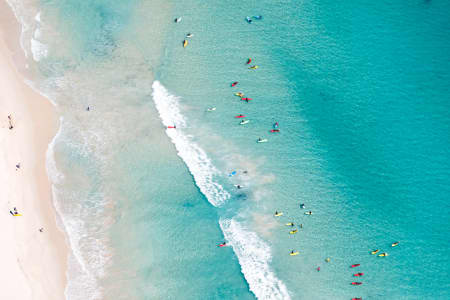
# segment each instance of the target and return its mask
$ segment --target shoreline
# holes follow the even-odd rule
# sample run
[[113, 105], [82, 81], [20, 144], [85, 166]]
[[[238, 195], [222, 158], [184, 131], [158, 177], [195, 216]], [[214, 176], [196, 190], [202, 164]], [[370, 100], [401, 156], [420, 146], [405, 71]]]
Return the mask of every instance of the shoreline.
[[[3, 246], [0, 251], [0, 262], [3, 267], [0, 276], [2, 283], [2, 296], [6, 299], [27, 299], [58, 300], [65, 299], [64, 293], [67, 282], [67, 261], [69, 250], [64, 232], [59, 229], [56, 221], [57, 213], [52, 201], [52, 189], [46, 169], [46, 155], [49, 145], [57, 132], [58, 122], [56, 111], [50, 101], [35, 91], [25, 83], [25, 77], [17, 70], [24, 70], [26, 61], [20, 43], [21, 28], [8, 4], [4, 1], [0, 1], [0, 77], [0, 137], [3, 147], [2, 155], [0, 159], [0, 168], [2, 176], [0, 192], [1, 198], [0, 223], [3, 233], [0, 238]], [[15, 207], [22, 216], [12, 216], [9, 211]], [[11, 115], [13, 128], [10, 130], [9, 115]]]

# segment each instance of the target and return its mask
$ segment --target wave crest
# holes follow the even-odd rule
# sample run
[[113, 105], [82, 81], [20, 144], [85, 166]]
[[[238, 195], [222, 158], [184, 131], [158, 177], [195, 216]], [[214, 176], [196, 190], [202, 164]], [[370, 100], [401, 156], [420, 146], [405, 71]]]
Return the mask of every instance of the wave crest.
[[221, 219], [219, 223], [226, 239], [232, 247], [238, 258], [242, 272], [252, 291], [258, 299], [274, 300], [278, 299], [289, 300], [290, 296], [286, 287], [282, 281], [278, 279], [270, 269], [269, 264], [272, 258], [270, 248], [265, 242], [258, 237], [256, 233], [247, 230], [238, 222], [233, 219]]
[[153, 90], [152, 96], [162, 122], [166, 126], [177, 126], [177, 130], [169, 129], [165, 131], [174, 144], [177, 150], [178, 156], [180, 156], [186, 164], [201, 192], [205, 195], [209, 202], [215, 206], [219, 206], [230, 198], [230, 194], [218, 183], [214, 179], [221, 174], [214, 166], [204, 150], [192, 140], [191, 136], [184, 134], [182, 128], [186, 126], [186, 121], [179, 108], [179, 98], [170, 94], [162, 84], [158, 81], [154, 81], [152, 86]]

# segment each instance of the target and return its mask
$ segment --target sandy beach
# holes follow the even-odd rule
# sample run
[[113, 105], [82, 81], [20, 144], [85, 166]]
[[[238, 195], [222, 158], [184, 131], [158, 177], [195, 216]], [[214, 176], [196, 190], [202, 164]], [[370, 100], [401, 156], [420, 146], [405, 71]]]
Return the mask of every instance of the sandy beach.
[[[2, 230], [0, 237], [0, 265], [1, 299], [16, 300], [37, 299], [41, 300], [64, 299], [64, 291], [66, 284], [66, 270], [68, 249], [63, 232], [57, 228], [55, 210], [53, 206], [51, 188], [46, 171], [45, 162], [47, 148], [56, 132], [58, 124], [56, 113], [51, 103], [24, 83], [24, 77], [16, 70], [24, 68], [23, 52], [19, 45], [20, 27], [6, 2], [0, 1], [0, 142], [1, 146], [0, 167], [0, 226]], [[21, 216], [13, 216], [14, 207]]]

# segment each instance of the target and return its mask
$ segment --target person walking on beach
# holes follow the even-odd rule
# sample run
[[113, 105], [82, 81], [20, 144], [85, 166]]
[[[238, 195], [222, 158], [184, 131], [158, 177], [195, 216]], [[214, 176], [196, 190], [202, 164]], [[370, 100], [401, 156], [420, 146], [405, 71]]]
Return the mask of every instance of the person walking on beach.
[[8, 115], [9, 124], [9, 128], [11, 131], [14, 127], [12, 123], [12, 120], [11, 115]]
[[13, 217], [14, 216], [20, 215], [19, 214], [16, 207], [14, 207], [12, 212], [10, 209], [10, 213]]

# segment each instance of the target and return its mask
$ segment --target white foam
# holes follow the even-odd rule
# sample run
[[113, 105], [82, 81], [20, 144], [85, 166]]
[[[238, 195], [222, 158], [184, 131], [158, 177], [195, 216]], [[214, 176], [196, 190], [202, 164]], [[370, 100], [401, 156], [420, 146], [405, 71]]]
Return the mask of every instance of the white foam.
[[38, 62], [39, 61], [43, 58], [47, 57], [48, 53], [48, 47], [44, 44], [37, 40], [33, 38], [31, 40], [31, 49], [32, 55], [34, 60]]
[[192, 174], [197, 185], [201, 191], [207, 198], [209, 202], [215, 206], [219, 206], [230, 198], [230, 194], [218, 183], [213, 179], [221, 174], [215, 167], [203, 149], [192, 141], [192, 137], [183, 133], [183, 130], [186, 126], [186, 121], [184, 117], [180, 112], [179, 105], [179, 98], [169, 93], [159, 81], [155, 81], [152, 86], [153, 90], [153, 99], [163, 124], [167, 126], [177, 125], [177, 129], [168, 129], [165, 131], [176, 147], [178, 154], [183, 160]]
[[41, 11], [40, 11], [36, 14], [35, 19], [37, 22], [41, 22]]
[[265, 242], [258, 237], [256, 233], [247, 230], [238, 222], [233, 219], [219, 220], [219, 222], [227, 242], [232, 246], [234, 251], [238, 258], [242, 272], [252, 291], [258, 299], [271, 300], [280, 299], [289, 300], [290, 296], [286, 287], [282, 281], [278, 279], [270, 268], [269, 264], [272, 258], [270, 248]]
[[[86, 299], [95, 300], [102, 298], [96, 275], [102, 273], [105, 263], [102, 257], [106, 252], [105, 246], [98, 242], [94, 243], [96, 247], [95, 251], [90, 251], [90, 254], [96, 254], [101, 259], [92, 259], [89, 263], [83, 258], [81, 240], [86, 237], [86, 230], [84, 222], [80, 217], [81, 213], [78, 206], [73, 205], [69, 215], [62, 206], [60, 201], [58, 201], [60, 192], [56, 186], [63, 183], [65, 176], [57, 167], [54, 155], [54, 148], [57, 141], [61, 139], [64, 123], [64, 118], [60, 117], [60, 125], [57, 133], [47, 148], [46, 157], [46, 163], [47, 173], [52, 184], [53, 203], [57, 213], [57, 224], [60, 229], [67, 233], [66, 237], [66, 241], [70, 246], [70, 252], [68, 258], [68, 267], [67, 272], [69, 280], [65, 289], [65, 298], [73, 300], [82, 300]], [[96, 270], [97, 274], [93, 274], [92, 270]], [[98, 262], [92, 265], [92, 261]]]
[[37, 28], [34, 33], [34, 38], [38, 40], [38, 39], [42, 37], [42, 34], [40, 28]]

